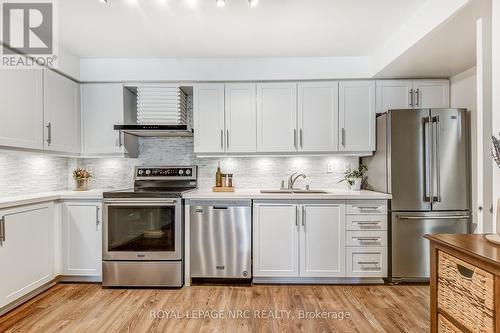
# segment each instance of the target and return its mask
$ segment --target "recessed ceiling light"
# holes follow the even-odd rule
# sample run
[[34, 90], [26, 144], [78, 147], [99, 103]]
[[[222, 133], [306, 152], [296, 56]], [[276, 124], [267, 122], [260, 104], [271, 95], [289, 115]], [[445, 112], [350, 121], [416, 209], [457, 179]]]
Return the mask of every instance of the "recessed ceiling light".
[[216, 0], [216, 5], [219, 7], [224, 7], [226, 3], [225, 0]]
[[99, 2], [103, 3], [107, 3], [110, 1], [108, 0], [98, 0]]
[[257, 6], [258, 2], [258, 0], [249, 0], [249, 3], [251, 7], [253, 7]]

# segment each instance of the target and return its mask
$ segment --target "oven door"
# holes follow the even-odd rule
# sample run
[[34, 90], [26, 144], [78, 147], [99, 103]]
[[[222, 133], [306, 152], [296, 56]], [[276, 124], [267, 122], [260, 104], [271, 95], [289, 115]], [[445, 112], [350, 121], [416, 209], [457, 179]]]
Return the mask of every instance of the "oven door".
[[181, 199], [105, 199], [103, 207], [103, 260], [117, 260], [137, 261], [182, 260], [182, 204]]

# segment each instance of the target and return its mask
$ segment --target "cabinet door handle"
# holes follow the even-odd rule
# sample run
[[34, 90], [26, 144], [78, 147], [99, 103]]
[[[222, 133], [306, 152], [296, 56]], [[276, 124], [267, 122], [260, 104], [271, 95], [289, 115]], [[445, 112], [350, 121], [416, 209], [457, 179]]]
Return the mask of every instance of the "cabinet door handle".
[[50, 146], [52, 142], [52, 127], [50, 122], [49, 122], [46, 127], [47, 129], [47, 140], [46, 140], [48, 145]]
[[5, 217], [3, 216], [0, 220], [0, 246], [2, 246], [6, 239], [5, 230]]
[[298, 223], [299, 215], [299, 208], [297, 205], [296, 210], [296, 216], [295, 223], [298, 228], [299, 225], [299, 221]]
[[413, 95], [414, 97], [413, 93], [414, 93], [413, 89], [410, 89], [409, 94], [409, 106], [412, 107], [413, 107], [414, 98]]
[[297, 148], [297, 131], [298, 130], [294, 129], [294, 135], [293, 133], [294, 137], [293, 139], [294, 141], [294, 148]]
[[224, 147], [224, 133], [222, 129], [220, 131], [220, 139], [221, 149], [225, 148]]
[[96, 206], [96, 225], [98, 226], [100, 224], [99, 215], [99, 210], [100, 210], [99, 206]]
[[305, 206], [302, 206], [302, 226], [304, 227], [304, 231], [305, 231], [306, 217], [306, 211]]
[[229, 135], [229, 130], [226, 130], [226, 147], [228, 150], [230, 146]]
[[345, 128], [342, 128], [341, 133], [341, 143], [344, 148], [345, 146]]
[[123, 146], [122, 141], [122, 131], [118, 131], [118, 139], [119, 147], [122, 147]]
[[420, 102], [420, 92], [418, 87], [415, 91], [416, 101], [415, 106], [419, 107], [420, 105], [419, 106]]
[[300, 147], [303, 148], [303, 131], [304, 130], [300, 129], [300, 134], [299, 132], [300, 136], [299, 134], [300, 138]]

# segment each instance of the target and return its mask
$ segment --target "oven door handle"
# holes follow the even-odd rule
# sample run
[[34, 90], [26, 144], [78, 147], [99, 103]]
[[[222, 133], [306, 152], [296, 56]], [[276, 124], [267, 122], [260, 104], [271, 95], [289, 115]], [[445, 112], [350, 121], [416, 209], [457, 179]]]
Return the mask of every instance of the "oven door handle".
[[178, 202], [175, 200], [149, 200], [145, 201], [127, 200], [105, 200], [104, 203], [105, 205], [110, 206], [132, 205], [140, 205], [159, 204], [163, 204], [170, 205], [175, 204]]

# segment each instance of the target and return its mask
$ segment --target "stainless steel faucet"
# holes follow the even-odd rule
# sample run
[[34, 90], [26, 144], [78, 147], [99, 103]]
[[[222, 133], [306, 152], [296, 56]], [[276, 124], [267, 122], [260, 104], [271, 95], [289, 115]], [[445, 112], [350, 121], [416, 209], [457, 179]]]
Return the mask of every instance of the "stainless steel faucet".
[[294, 189], [294, 185], [298, 178], [302, 177], [302, 178], [306, 179], [306, 175], [302, 174], [297, 175], [297, 172], [294, 173], [289, 176], [288, 181], [288, 189]]

